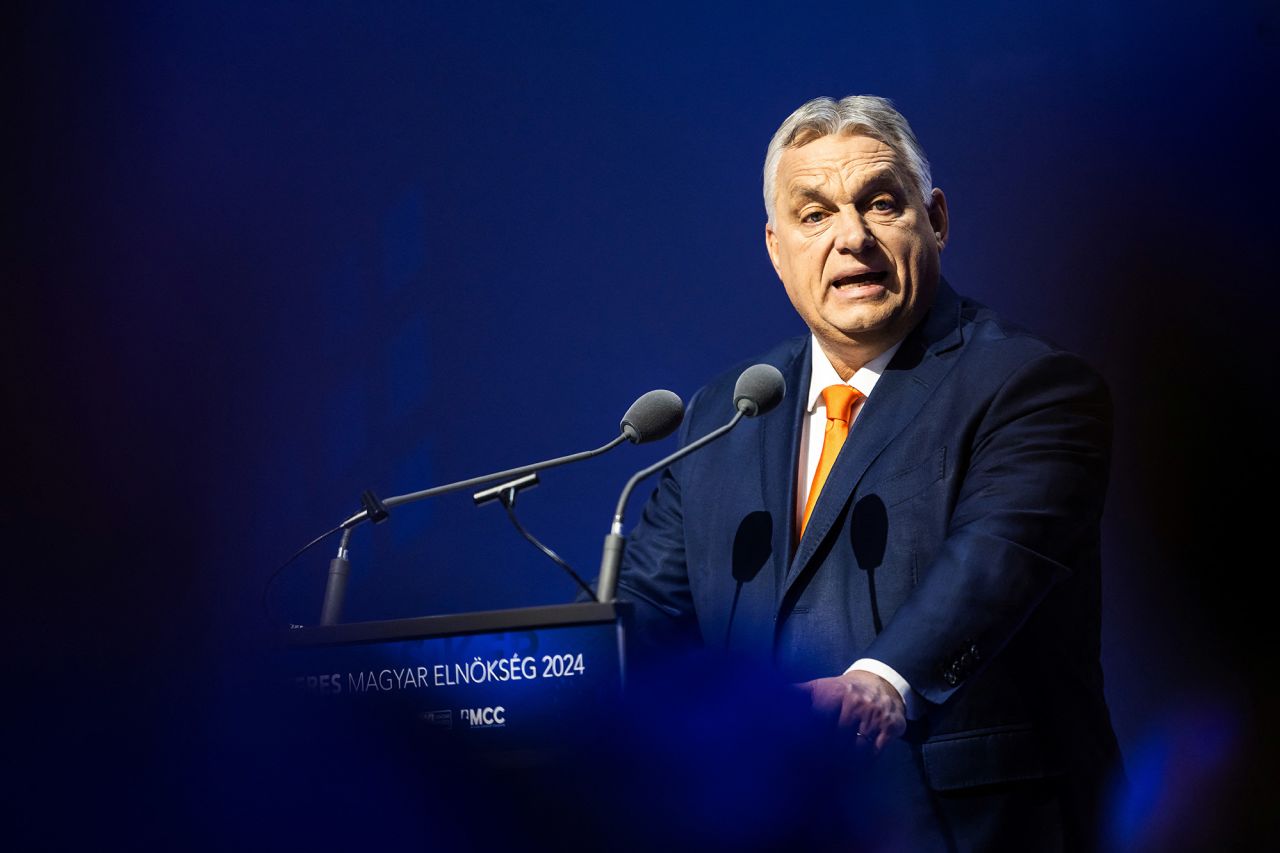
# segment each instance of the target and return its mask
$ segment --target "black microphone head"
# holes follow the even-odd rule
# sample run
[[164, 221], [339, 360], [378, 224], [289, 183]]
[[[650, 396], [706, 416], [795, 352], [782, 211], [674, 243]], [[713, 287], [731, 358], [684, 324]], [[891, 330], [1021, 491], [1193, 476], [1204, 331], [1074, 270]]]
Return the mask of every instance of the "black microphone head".
[[734, 394], [734, 404], [737, 410], [748, 417], [752, 417], [769, 412], [779, 404], [786, 394], [785, 379], [777, 368], [767, 364], [755, 364], [742, 372], [735, 385]]
[[648, 392], [635, 401], [625, 414], [620, 425], [621, 432], [633, 443], [638, 444], [665, 438], [675, 431], [682, 421], [684, 413], [684, 406], [679, 396], [669, 390], [657, 389]]

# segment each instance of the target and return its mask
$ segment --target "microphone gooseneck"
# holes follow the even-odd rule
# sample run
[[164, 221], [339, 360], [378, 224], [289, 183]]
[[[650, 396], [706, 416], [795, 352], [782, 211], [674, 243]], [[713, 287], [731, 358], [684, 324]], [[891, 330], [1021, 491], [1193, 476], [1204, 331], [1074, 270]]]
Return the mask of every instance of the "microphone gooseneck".
[[620, 534], [626, 505], [633, 490], [639, 482], [685, 456], [708, 444], [731, 430], [746, 414], [739, 410], [728, 423], [653, 464], [635, 473], [627, 482], [617, 504], [612, 525], [612, 532]]
[[625, 508], [635, 487], [642, 480], [721, 437], [732, 429], [745, 417], [753, 417], [769, 412], [778, 405], [785, 395], [785, 380], [778, 368], [765, 364], [756, 364], [743, 371], [735, 384], [734, 393], [735, 413], [729, 422], [633, 475], [624, 486], [616, 507], [610, 531], [606, 537], [597, 587], [597, 602], [608, 602], [614, 599], [625, 541], [622, 531]]
[[[616, 447], [628, 438], [621, 434], [598, 448], [523, 466], [480, 476], [385, 499], [382, 504], [387, 510], [406, 504], [445, 494], [468, 489], [497, 480], [514, 479], [530, 473], [596, 456]], [[344, 529], [353, 527], [371, 518], [367, 510], [362, 510], [345, 520], [341, 525]]]

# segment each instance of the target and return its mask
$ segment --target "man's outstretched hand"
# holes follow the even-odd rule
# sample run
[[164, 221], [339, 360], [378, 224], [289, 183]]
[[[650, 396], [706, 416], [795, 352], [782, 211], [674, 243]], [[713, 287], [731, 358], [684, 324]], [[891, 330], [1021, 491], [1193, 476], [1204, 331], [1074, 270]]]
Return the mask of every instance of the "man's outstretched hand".
[[810, 694], [813, 709], [834, 717], [839, 728], [846, 731], [855, 738], [857, 750], [879, 753], [889, 741], [902, 735], [906, 728], [905, 706], [897, 690], [888, 682], [876, 675], [863, 671], [853, 671], [834, 677], [821, 678], [796, 685]]

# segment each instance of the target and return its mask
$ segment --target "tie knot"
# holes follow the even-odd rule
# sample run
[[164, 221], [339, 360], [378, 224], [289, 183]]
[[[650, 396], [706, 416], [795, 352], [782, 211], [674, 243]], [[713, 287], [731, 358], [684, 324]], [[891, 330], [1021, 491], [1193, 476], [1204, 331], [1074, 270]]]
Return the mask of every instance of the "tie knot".
[[822, 394], [826, 408], [828, 420], [838, 420], [848, 424], [850, 420], [852, 409], [856, 402], [863, 396], [861, 392], [850, 386], [841, 384], [829, 386], [823, 389]]

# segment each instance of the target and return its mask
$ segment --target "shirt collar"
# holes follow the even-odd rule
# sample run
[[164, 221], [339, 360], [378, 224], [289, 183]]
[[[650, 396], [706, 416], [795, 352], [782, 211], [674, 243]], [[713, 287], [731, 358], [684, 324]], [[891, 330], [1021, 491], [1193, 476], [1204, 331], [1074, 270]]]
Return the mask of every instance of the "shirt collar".
[[890, 361], [901, 345], [901, 339], [887, 350], [874, 358], [856, 372], [847, 383], [842, 380], [821, 348], [816, 337], [811, 334], [811, 354], [812, 366], [807, 411], [812, 414], [816, 409], [823, 389], [829, 386], [839, 384], [847, 384], [869, 397], [875, 385]]

